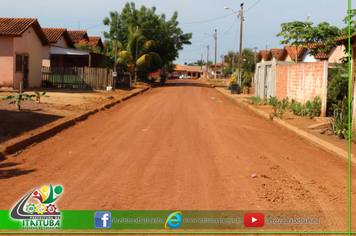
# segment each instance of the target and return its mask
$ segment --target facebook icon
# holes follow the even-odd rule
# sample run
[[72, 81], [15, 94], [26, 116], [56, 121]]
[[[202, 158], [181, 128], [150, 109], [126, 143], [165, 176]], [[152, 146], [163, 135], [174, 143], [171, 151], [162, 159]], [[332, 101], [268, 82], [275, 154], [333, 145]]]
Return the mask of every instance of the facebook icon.
[[111, 226], [111, 213], [106, 211], [97, 211], [99, 212], [95, 212], [94, 217], [94, 224], [95, 228], [110, 228]]

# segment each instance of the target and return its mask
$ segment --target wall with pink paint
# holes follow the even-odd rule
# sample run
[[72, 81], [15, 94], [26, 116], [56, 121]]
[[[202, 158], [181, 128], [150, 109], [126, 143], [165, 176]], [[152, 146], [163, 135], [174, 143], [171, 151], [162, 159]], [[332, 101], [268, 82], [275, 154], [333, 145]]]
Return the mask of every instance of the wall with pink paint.
[[56, 43], [51, 43], [51, 45], [65, 48], [68, 48], [68, 44], [66, 42], [64, 37], [62, 36], [61, 36]]
[[14, 72], [13, 55], [13, 37], [9, 36], [1, 36], [0, 39], [0, 88], [12, 88], [13, 86], [13, 76]]
[[[32, 26], [24, 32], [21, 37], [14, 37], [14, 49], [13, 53], [14, 57], [14, 64], [16, 61], [15, 54], [28, 54], [29, 58], [28, 67], [29, 70], [28, 75], [28, 88], [33, 88], [41, 86], [41, 75], [42, 59], [43, 55], [42, 50], [43, 50], [43, 46], [38, 36]], [[23, 78], [23, 73], [15, 73], [14, 80], [14, 88], [19, 90], [20, 83]]]
[[331, 51], [328, 61], [330, 63], [341, 63], [340, 58], [344, 57], [347, 55], [344, 53], [345, 47], [346, 46], [340, 45], [338, 46], [334, 49]]

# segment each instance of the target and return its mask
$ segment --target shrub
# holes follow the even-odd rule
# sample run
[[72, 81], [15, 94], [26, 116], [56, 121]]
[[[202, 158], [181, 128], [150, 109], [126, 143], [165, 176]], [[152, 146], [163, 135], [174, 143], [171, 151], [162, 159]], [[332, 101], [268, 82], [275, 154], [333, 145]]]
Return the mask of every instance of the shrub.
[[[350, 137], [351, 141], [355, 142], [356, 140], [356, 134], [355, 130], [352, 125], [351, 133], [352, 134], [349, 134], [348, 125], [348, 100], [346, 96], [345, 96], [342, 101], [339, 101], [337, 105], [333, 103], [334, 113], [333, 111], [332, 123], [332, 127], [334, 134], [338, 136], [341, 139], [348, 139], [350, 135]], [[349, 122], [352, 124], [352, 120]], [[352, 113], [351, 116], [352, 118]]]
[[332, 107], [333, 104], [337, 105], [339, 101], [341, 101], [342, 100], [344, 96], [348, 97], [348, 69], [347, 65], [340, 64], [335, 68], [330, 68], [328, 72], [328, 82], [327, 95], [327, 99], [328, 107]]
[[21, 101], [31, 101], [35, 102], [36, 101], [31, 98], [36, 96], [34, 95], [30, 95], [22, 93], [19, 93], [15, 95], [10, 95], [3, 98], [1, 99], [3, 100], [16, 99], [16, 100], [9, 103], [10, 104], [16, 104], [16, 105], [18, 109], [18, 110], [22, 110], [21, 109], [20, 105]]

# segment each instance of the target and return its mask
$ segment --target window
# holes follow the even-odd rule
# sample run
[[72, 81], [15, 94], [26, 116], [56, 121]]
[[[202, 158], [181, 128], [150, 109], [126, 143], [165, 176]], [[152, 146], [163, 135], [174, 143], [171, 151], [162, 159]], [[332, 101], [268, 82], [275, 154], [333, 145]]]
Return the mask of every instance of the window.
[[22, 55], [16, 55], [16, 69], [17, 73], [18, 71], [22, 71]]
[[188, 76], [191, 76], [191, 72], [188, 72]]
[[194, 78], [196, 75], [196, 73], [193, 73]]

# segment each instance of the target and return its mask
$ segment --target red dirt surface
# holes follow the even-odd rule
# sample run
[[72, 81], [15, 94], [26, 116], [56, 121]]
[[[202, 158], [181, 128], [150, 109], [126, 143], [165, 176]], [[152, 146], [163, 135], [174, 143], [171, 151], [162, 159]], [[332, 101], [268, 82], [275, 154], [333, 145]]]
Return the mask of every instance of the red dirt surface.
[[[31, 131], [65, 117], [74, 117], [104, 105], [113, 101], [121, 99], [149, 86], [144, 83], [139, 84], [136, 88], [128, 89], [118, 88], [116, 91], [112, 92], [85, 90], [67, 89], [46, 89], [46, 94], [49, 97], [42, 97], [40, 104], [36, 102], [23, 101], [20, 103], [21, 107], [21, 111], [20, 112], [14, 104], [9, 104], [9, 102], [16, 100], [1, 100], [4, 97], [8, 95], [15, 95], [15, 93], [5, 92], [0, 92], [0, 143], [0, 148], [2, 143]], [[33, 90], [24, 92], [30, 95], [34, 94]], [[42, 89], [40, 93], [44, 92]]]
[[[167, 81], [166, 86], [156, 88], [107, 110], [100, 112], [44, 141], [13, 155], [0, 162], [0, 184], [1, 194], [0, 209], [9, 211], [21, 197], [32, 189], [49, 183], [62, 185], [65, 191], [56, 203], [58, 208], [64, 210], [242, 210], [262, 211], [266, 210], [307, 211], [312, 211], [323, 222], [316, 226], [291, 226], [290, 229], [308, 230], [347, 231], [347, 161], [323, 150], [284, 128], [245, 109], [238, 106], [214, 89], [197, 81], [177, 80]], [[356, 183], [352, 182], [352, 199], [355, 204]], [[352, 230], [356, 229], [356, 213], [352, 212], [353, 221]], [[295, 217], [291, 213], [285, 212], [286, 216]], [[251, 178], [251, 174], [256, 174], [258, 178]], [[356, 170], [353, 164], [352, 173]]]

